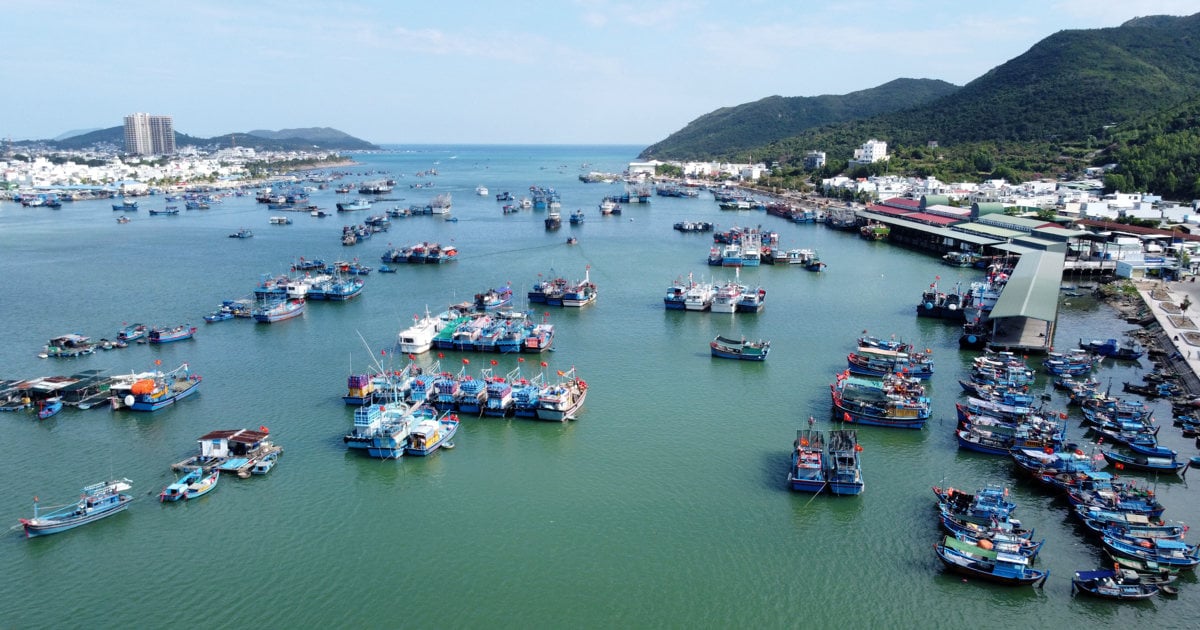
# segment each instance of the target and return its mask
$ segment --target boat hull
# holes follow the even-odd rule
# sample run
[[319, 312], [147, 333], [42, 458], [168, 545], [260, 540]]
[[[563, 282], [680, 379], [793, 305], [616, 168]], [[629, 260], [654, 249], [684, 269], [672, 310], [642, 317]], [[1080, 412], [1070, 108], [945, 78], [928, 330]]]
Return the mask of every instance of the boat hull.
[[21, 519], [21, 523], [24, 529], [27, 538], [55, 534], [88, 524], [124, 511], [134, 497], [126, 495], [121, 495], [120, 502], [113, 507], [100, 511], [81, 516], [61, 519]]

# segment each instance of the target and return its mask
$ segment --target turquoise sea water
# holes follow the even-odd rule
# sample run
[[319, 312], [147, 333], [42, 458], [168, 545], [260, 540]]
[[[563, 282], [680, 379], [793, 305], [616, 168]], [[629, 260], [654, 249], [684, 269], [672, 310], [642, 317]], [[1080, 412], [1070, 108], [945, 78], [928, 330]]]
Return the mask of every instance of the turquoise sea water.
[[[913, 316], [920, 291], [940, 275], [943, 287], [981, 274], [940, 265], [936, 258], [813, 225], [794, 225], [761, 213], [720, 212], [709, 196], [626, 205], [621, 216], [601, 217], [596, 204], [622, 186], [578, 182], [581, 171], [622, 171], [638, 147], [452, 146], [357, 155], [352, 180], [397, 176], [393, 197], [371, 213], [452, 193], [457, 223], [427, 216], [393, 220], [391, 231], [352, 248], [339, 245], [340, 227], [368, 213], [318, 219], [296, 212], [293, 226], [268, 226], [270, 211], [247, 196], [174, 217], [147, 215], [162, 199], [145, 197], [131, 224], [117, 225], [109, 202], [77, 202], [57, 211], [0, 203], [1, 378], [21, 378], [103, 368], [115, 374], [188, 363], [204, 380], [200, 394], [155, 414], [69, 409], [39, 424], [30, 413], [0, 414], [0, 514], [9, 525], [31, 514], [34, 494], [45, 504], [67, 503], [82, 486], [114, 475], [131, 478], [138, 498], [127, 513], [60, 535], [27, 541], [15, 528], [0, 539], [0, 627], [247, 625], [275, 627], [679, 627], [1072, 627], [1142, 623], [1184, 628], [1200, 615], [1194, 575], [1184, 576], [1179, 599], [1121, 605], [1070, 597], [1072, 571], [1101, 567], [1101, 552], [1067, 516], [1065, 501], [1015, 479], [1009, 460], [958, 451], [952, 433], [959, 378], [973, 355], [959, 352], [955, 327]], [[341, 401], [348, 372], [367, 370], [413, 316], [509, 282], [520, 296], [542, 273], [581, 278], [588, 264], [601, 298], [585, 310], [548, 309], [558, 331], [554, 352], [526, 359], [527, 373], [545, 359], [550, 373], [575, 367], [591, 388], [578, 420], [563, 425], [515, 419], [465, 419], [454, 449], [424, 459], [372, 460], [342, 445], [353, 414]], [[935, 351], [934, 420], [922, 431], [860, 428], [866, 492], [855, 499], [789, 493], [785, 479], [792, 440], [811, 414], [829, 428], [829, 384], [863, 329], [908, 340]], [[988, 482], [1007, 483], [1020, 505], [1017, 515], [1047, 541], [1037, 565], [1053, 572], [1044, 589], [994, 587], [945, 574], [931, 547], [939, 535], [930, 485], [974, 488]], [[394, 275], [370, 274], [364, 294], [349, 303], [311, 303], [304, 317], [268, 326], [240, 320], [204, 325], [200, 318], [222, 301], [248, 294], [261, 273], [283, 273], [296, 258], [359, 259], [376, 267], [387, 243], [453, 242], [461, 251], [457, 264], [400, 267]], [[734, 272], [705, 266], [711, 236], [671, 230], [682, 219], [777, 229], [785, 248], [815, 247], [830, 267], [822, 275], [782, 266], [742, 270], [742, 280], [768, 289], [768, 305], [760, 315], [666, 312], [661, 305], [665, 289], [678, 276], [729, 278]], [[196, 438], [213, 429], [267, 426], [286, 453], [267, 478], [223, 479], [216, 491], [192, 503], [161, 505], [154, 495], [173, 478], [167, 466], [196, 451]], [[69, 332], [113, 338], [124, 321], [154, 324], [197, 323], [196, 339], [159, 347], [140, 345], [77, 359], [43, 360], [35, 356], [48, 338]], [[1056, 345], [1118, 335], [1131, 327], [1089, 297], [1068, 297], [1061, 305]], [[520, 197], [533, 184], [560, 190], [564, 213], [584, 208], [587, 223], [546, 232], [541, 210], [504, 216], [493, 195], [507, 190]], [[706, 343], [719, 333], [772, 339], [771, 357], [762, 365], [712, 359]], [[1162, 479], [1156, 485], [1170, 519], [1195, 522], [1200, 510], [1186, 481]], [[501, 372], [518, 366], [515, 356], [446, 352], [442, 364], [457, 370], [464, 356], [475, 373], [494, 357]], [[1095, 374], [1119, 387], [1150, 367], [1105, 363]], [[1195, 453], [1160, 405], [1161, 440], [1187, 457]], [[331, 210], [340, 197], [330, 190], [313, 193], [313, 202]], [[226, 238], [241, 226], [255, 230], [252, 240]], [[421, 181], [413, 174], [432, 168], [441, 174]], [[1072, 437], [1084, 437], [1073, 414]]]

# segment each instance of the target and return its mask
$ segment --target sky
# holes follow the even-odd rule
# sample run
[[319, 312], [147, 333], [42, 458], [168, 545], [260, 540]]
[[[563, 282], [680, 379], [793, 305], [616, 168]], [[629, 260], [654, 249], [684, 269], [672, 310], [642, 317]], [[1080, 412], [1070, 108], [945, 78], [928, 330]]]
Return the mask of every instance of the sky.
[[929, 78], [964, 85], [1058, 31], [1114, 27], [1137, 15], [1189, 15], [1200, 10], [1195, 0], [852, 0], [828, 1], [588, 0], [429, 1], [199, 0], [189, 2], [126, 0], [0, 0], [5, 22], [0, 79], [7, 91], [0, 107], [0, 138], [49, 139], [71, 130], [120, 126], [128, 113], [173, 115], [175, 130], [200, 138], [264, 128], [331, 127], [376, 144], [652, 144], [708, 112], [773, 96], [841, 94], [874, 87], [897, 78]]

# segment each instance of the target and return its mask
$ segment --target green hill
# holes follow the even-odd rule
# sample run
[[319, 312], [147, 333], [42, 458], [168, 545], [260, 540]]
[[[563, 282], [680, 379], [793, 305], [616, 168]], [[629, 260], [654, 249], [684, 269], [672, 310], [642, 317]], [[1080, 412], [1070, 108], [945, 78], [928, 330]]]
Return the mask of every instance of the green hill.
[[709, 159], [752, 149], [821, 125], [873, 116], [926, 103], [953, 93], [960, 88], [944, 81], [925, 79], [897, 79], [880, 86], [843, 95], [826, 95], [811, 97], [793, 97], [771, 96], [752, 103], [719, 109], [694, 120], [681, 130], [644, 150], [640, 158], [679, 159]]
[[1178, 107], [1152, 115], [1125, 127], [1113, 128], [1110, 135], [1113, 141], [1094, 161], [1098, 164], [1115, 163], [1118, 167], [1105, 177], [1105, 190], [1136, 191], [1150, 191], [1169, 199], [1186, 200], [1200, 199], [1200, 96]]
[[[943, 148], [982, 143], [1002, 161], [1007, 146], [1024, 155], [1036, 154], [1053, 161], [1060, 146], [1015, 147], [1019, 144], [1089, 143], [1103, 137], [1105, 127], [1138, 119], [1147, 113], [1175, 107], [1200, 93], [1200, 14], [1185, 17], [1155, 16], [1135, 19], [1115, 28], [1061, 31], [1042, 40], [1027, 52], [995, 68], [961, 88], [926, 103], [873, 116], [812, 127], [784, 136], [781, 125], [759, 121], [759, 126], [775, 135], [764, 140], [764, 133], [735, 132], [722, 150], [706, 145], [712, 157], [793, 160], [808, 150], [824, 150], [834, 159], [845, 159], [865, 140], [874, 136], [894, 147], [920, 147], [935, 139]], [[700, 134], [692, 125], [645, 151], [647, 155], [674, 137]], [[720, 138], [727, 131], [709, 127], [703, 135]], [[720, 110], [696, 120], [696, 124], [727, 110]], [[741, 120], [734, 129], [744, 129], [754, 125]], [[1026, 164], [1026, 171], [1037, 171], [1042, 164]], [[695, 155], [671, 151], [669, 155], [679, 158]], [[757, 102], [729, 109], [752, 108]]]

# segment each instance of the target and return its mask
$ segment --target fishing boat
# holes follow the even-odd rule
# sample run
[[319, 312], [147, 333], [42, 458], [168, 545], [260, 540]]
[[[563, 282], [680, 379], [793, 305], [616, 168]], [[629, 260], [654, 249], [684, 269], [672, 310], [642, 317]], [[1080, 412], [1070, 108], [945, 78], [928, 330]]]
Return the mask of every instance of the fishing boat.
[[911, 389], [912, 385], [904, 380], [897, 381], [855, 377], [847, 370], [838, 374], [835, 382], [830, 385], [832, 404], [841, 421], [857, 424], [902, 428], [921, 429], [931, 416], [930, 399]]
[[530, 379], [519, 378], [513, 382], [513, 413], [515, 417], [536, 418], [541, 394], [546, 388], [543, 375], [539, 373]]
[[164, 344], [183, 340], [192, 339], [198, 328], [189, 324], [183, 324], [173, 327], [156, 327], [151, 329], [148, 334], [148, 341], [152, 344]]
[[448, 310], [435, 317], [430, 314], [427, 307], [425, 316], [413, 315], [413, 325], [403, 330], [398, 333], [398, 346], [401, 352], [412, 354], [420, 354], [428, 351], [432, 348], [434, 337], [449, 325], [462, 317], [461, 312], [456, 310]]
[[198, 478], [187, 485], [184, 492], [184, 499], [188, 500], [198, 498], [212, 491], [216, 486], [219, 480], [220, 474], [220, 467], [214, 467], [206, 472], [202, 472]]
[[748, 341], [744, 338], [737, 340], [718, 335], [710, 344], [711, 355], [714, 357], [755, 361], [764, 361], [770, 351], [770, 341], [766, 340]]
[[1113, 555], [1155, 562], [1160, 566], [1177, 568], [1183, 570], [1193, 570], [1200, 562], [1200, 554], [1196, 545], [1191, 545], [1182, 541], [1158, 538], [1148, 539], [1133, 539], [1110, 535], [1102, 535], [1101, 541], [1106, 550]]
[[116, 217], [117, 224], [125, 224], [130, 222], [131, 220], [130, 218], [124, 215], [123, 215]]
[[795, 491], [817, 493], [827, 489], [825, 458], [824, 452], [825, 444], [824, 434], [820, 431], [808, 429], [797, 431], [797, 437], [794, 443], [788, 480], [791, 489]]
[[427, 456], [438, 450], [441, 446], [451, 447], [451, 441], [456, 433], [460, 423], [456, 414], [444, 414], [439, 417], [427, 417], [416, 421], [410, 431], [408, 445], [405, 450], [406, 454], [417, 456]]
[[684, 309], [690, 311], [704, 311], [710, 309], [716, 294], [716, 289], [714, 285], [710, 283], [692, 282], [685, 292], [684, 299]]
[[489, 374], [485, 374], [486, 392], [485, 404], [482, 412], [484, 416], [503, 417], [513, 412], [515, 403], [513, 384], [519, 380], [519, 369], [515, 369], [504, 376], [493, 376]]
[[544, 220], [545, 230], [555, 230], [561, 227], [561, 215], [558, 211], [552, 210], [547, 213], [547, 217]]
[[581, 224], [585, 222], [585, 215], [582, 209], [578, 209], [571, 213], [569, 217], [569, 223], [573, 225], [577, 225]]
[[979, 255], [972, 252], [959, 251], [947, 252], [942, 257], [943, 263], [954, 267], [970, 267], [975, 265], [981, 258]]
[[1113, 337], [1106, 340], [1095, 340], [1085, 341], [1080, 339], [1079, 344], [1080, 348], [1104, 357], [1109, 357], [1124, 360], [1137, 360], [1145, 354], [1145, 349], [1139, 344], [1131, 339], [1119, 341]]
[[563, 290], [562, 299], [562, 305], [565, 307], [582, 307], [595, 302], [597, 298], [597, 292], [596, 285], [590, 281], [590, 265], [585, 266], [585, 278], [580, 282], [568, 286]]
[[740, 300], [743, 293], [747, 288], [736, 280], [730, 280], [717, 287], [716, 293], [710, 307], [712, 312], [733, 313], [737, 311], [737, 305]]
[[132, 379], [121, 379], [110, 386], [110, 399], [113, 410], [127, 408], [136, 411], [156, 411], [197, 392], [202, 379], [199, 375], [191, 374], [188, 364], [184, 363], [176, 369], [166, 373], [156, 371], [137, 375]]
[[254, 237], [253, 231], [247, 228], [241, 228], [235, 232], [228, 234], [229, 238], [243, 239], [250, 238]]
[[865, 346], [860, 346], [855, 353], [849, 354], [847, 358], [848, 368], [852, 373], [869, 376], [881, 376], [894, 373], [922, 379], [929, 379], [933, 373], [933, 361], [928, 353], [911, 353]]
[[371, 202], [365, 199], [357, 199], [351, 202], [340, 202], [336, 203], [337, 212], [344, 212], [364, 210], [369, 210], [372, 206]]
[[125, 325], [118, 333], [116, 340], [128, 343], [140, 340], [144, 338], [148, 335], [148, 329], [146, 325], [139, 323]]
[[61, 398], [56, 396], [39, 401], [37, 413], [39, 420], [47, 419], [55, 415], [61, 411], [63, 407], [63, 402]]
[[829, 432], [827, 444], [826, 471], [825, 475], [829, 490], [836, 495], [857, 495], [862, 493], [865, 487], [861, 471], [860, 454], [863, 449], [857, 441], [857, 433], [852, 430], [834, 430]]
[[113, 203], [111, 208], [115, 211], [138, 211], [138, 202], [133, 200], [122, 200], [119, 204]]
[[264, 303], [254, 310], [253, 317], [258, 323], [273, 323], [293, 318], [303, 314], [306, 306], [306, 300], [302, 299], [290, 299], [273, 303]]
[[1072, 592], [1080, 592], [1097, 597], [1125, 601], [1145, 600], [1156, 595], [1160, 589], [1160, 584], [1143, 582], [1137, 571], [1129, 570], [1102, 569], [1091, 571], [1077, 571], [1072, 578]]
[[736, 312], [754, 313], [761, 312], [765, 306], [766, 290], [761, 287], [744, 291], [738, 301], [736, 307]]
[[1137, 453], [1129, 454], [1120, 453], [1110, 449], [1102, 451], [1105, 460], [1110, 464], [1121, 469], [1126, 469], [1157, 473], [1162, 472], [1181, 473], [1190, 465], [1187, 461], [1178, 461], [1175, 452], [1167, 450], [1167, 456], [1156, 456]]
[[21, 518], [20, 522], [27, 537], [55, 534], [111, 516], [126, 509], [134, 497], [123, 493], [131, 488], [132, 482], [128, 479], [118, 479], [90, 485], [82, 489], [82, 495], [78, 502], [51, 511], [45, 514], [40, 514], [37, 496], [34, 500], [34, 516], [29, 519]]
[[934, 546], [939, 557], [948, 568], [958, 573], [1003, 585], [1030, 585], [1044, 582], [1050, 572], [1030, 568], [1030, 559], [1022, 556], [989, 550], [959, 540], [953, 536], [948, 536]]
[[1099, 357], [1084, 349], [1076, 349], [1066, 352], [1050, 352], [1047, 359], [1043, 360], [1043, 366], [1046, 372], [1055, 375], [1079, 376], [1090, 372], [1098, 362]]
[[547, 387], [539, 393], [538, 406], [536, 416], [539, 420], [558, 421], [576, 420], [575, 415], [584, 403], [588, 390], [588, 385], [584, 380], [577, 377], [574, 367], [565, 372], [561, 371], [556, 372], [561, 379], [558, 383]]
[[187, 469], [185, 473], [174, 482], [165, 487], [159, 494], [159, 498], [160, 502], [173, 502], [181, 500], [185, 497], [187, 488], [192, 484], [200, 480], [203, 473], [202, 468], [197, 467]]
[[261, 458], [257, 459], [253, 465], [250, 471], [252, 475], [266, 475], [271, 471], [278, 461], [278, 452], [271, 452]]
[[476, 310], [480, 312], [497, 310], [510, 304], [512, 300], [513, 293], [510, 287], [506, 286], [490, 289], [486, 292], [474, 294], [474, 306]]

